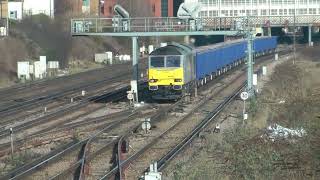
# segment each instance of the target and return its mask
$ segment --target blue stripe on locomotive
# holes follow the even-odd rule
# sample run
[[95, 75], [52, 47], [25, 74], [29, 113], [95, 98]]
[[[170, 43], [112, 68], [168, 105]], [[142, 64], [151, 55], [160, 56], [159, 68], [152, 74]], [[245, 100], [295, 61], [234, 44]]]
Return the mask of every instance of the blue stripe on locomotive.
[[[196, 50], [195, 58], [196, 72], [196, 79], [199, 80], [225, 66], [245, 57], [247, 48], [247, 41], [241, 41], [236, 43], [224, 45], [219, 47], [211, 48], [210, 47], [206, 50]], [[270, 37], [268, 38], [261, 38], [255, 39], [253, 46], [254, 47], [254, 51], [258, 53], [264, 51], [276, 48], [277, 44], [277, 37]]]

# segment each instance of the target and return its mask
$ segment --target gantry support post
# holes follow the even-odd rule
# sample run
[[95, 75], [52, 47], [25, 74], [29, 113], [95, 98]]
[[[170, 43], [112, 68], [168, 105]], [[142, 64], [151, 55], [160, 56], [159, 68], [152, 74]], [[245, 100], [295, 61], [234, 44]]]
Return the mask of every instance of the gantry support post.
[[308, 29], [308, 42], [309, 46], [312, 46], [312, 24], [309, 24]]
[[268, 30], [268, 35], [270, 38], [272, 34], [271, 33], [271, 27], [269, 25]]
[[253, 37], [251, 31], [248, 31], [247, 38], [247, 91], [249, 95], [249, 97], [252, 97], [253, 93], [253, 55], [252, 57], [253, 49]]
[[138, 87], [139, 76], [138, 75], [138, 43], [138, 37], [132, 37], [132, 56], [133, 70], [133, 74], [131, 84], [131, 91], [133, 91], [135, 96], [134, 100], [136, 101], [134, 102], [139, 102]]

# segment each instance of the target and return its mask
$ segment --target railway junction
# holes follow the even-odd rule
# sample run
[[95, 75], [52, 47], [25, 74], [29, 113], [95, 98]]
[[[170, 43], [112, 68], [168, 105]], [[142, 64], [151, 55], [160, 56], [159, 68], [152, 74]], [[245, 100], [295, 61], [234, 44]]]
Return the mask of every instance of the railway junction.
[[[223, 141], [223, 134], [236, 125], [246, 128], [259, 125], [254, 124], [254, 119], [264, 119], [255, 114], [259, 109], [254, 110], [254, 102], [265, 103], [268, 99], [258, 98], [267, 96], [269, 92], [265, 87], [272, 87], [273, 71], [278, 73], [277, 68], [285, 65], [290, 68], [287, 76], [292, 76], [290, 70], [297, 70], [295, 66], [306, 62], [298, 58], [304, 58], [311, 54], [317, 54], [316, 46], [312, 48], [311, 27], [320, 22], [320, 16], [278, 16], [267, 17], [251, 16], [238, 18], [230, 17], [191, 18], [183, 21], [178, 18], [133, 18], [120, 6], [116, 6], [117, 18], [84, 18], [71, 20], [71, 32], [73, 36], [99, 36], [130, 37], [132, 41], [132, 64], [122, 64], [46, 81], [33, 83], [0, 90], [1, 103], [0, 108], [1, 125], [0, 132], [0, 157], [5, 171], [0, 175], [0, 179], [168, 179], [183, 178], [194, 159], [202, 148], [208, 148], [209, 136], [216, 146]], [[192, 35], [242, 35], [245, 39], [205, 47], [197, 54], [196, 48], [185, 54], [185, 59], [189, 54], [194, 64], [189, 72], [194, 74], [192, 88], [173, 101], [158, 101], [150, 97], [151, 84], [161, 81], [162, 76], [156, 77], [150, 74], [152, 68], [163, 68], [158, 74], [165, 72], [164, 68], [188, 67], [179, 60], [178, 66], [169, 66], [169, 57], [178, 56], [169, 50], [161, 51], [172, 46], [161, 47], [147, 58], [138, 59], [138, 37], [153, 36], [190, 36]], [[257, 42], [264, 38], [269, 40], [273, 37], [255, 37], [255, 30], [264, 26], [268, 20], [268, 27], [279, 26], [307, 26], [309, 30], [308, 45], [283, 46], [275, 44], [276, 48], [264, 41], [265, 47], [260, 47]], [[225, 60], [225, 64], [213, 64], [213, 57], [204, 53], [221, 52], [229, 47], [235, 51], [239, 47], [238, 57], [224, 54], [220, 57]], [[312, 55], [304, 67], [319, 66]], [[314, 178], [319, 177], [319, 169], [311, 169], [307, 176]], [[159, 61], [162, 66], [154, 66], [152, 57], [158, 56], [164, 57]], [[317, 92], [310, 86], [317, 81], [309, 83], [310, 87], [306, 93], [316, 97]], [[181, 81], [177, 72], [172, 78], [170, 86]], [[139, 78], [138, 71], [149, 71], [148, 77]], [[282, 160], [277, 166], [281, 167], [289, 164], [294, 170], [295, 166]], [[203, 61], [202, 66], [215, 67], [206, 72], [198, 64]], [[239, 95], [245, 91], [249, 93], [250, 100]], [[273, 95], [277, 90], [285, 97], [286, 93], [274, 86]], [[211, 134], [217, 125], [221, 128], [219, 133]], [[249, 103], [247, 110], [242, 107], [245, 102]], [[23, 161], [16, 166], [9, 162], [19, 162]], [[133, 105], [127, 98], [136, 100]], [[33, 93], [41, 89], [41, 95]], [[268, 67], [268, 73], [262, 72]], [[225, 160], [217, 158], [221, 163]], [[207, 58], [211, 63], [205, 63]], [[158, 89], [162, 84], [156, 84]], [[181, 91], [186, 87], [181, 85]], [[286, 99], [280, 101], [286, 103]]]

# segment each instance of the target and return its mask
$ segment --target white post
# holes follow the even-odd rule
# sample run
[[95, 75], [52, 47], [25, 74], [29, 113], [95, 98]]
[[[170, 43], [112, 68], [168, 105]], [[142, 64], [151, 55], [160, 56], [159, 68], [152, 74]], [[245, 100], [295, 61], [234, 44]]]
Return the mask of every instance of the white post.
[[12, 161], [14, 157], [14, 153], [13, 140], [13, 128], [10, 128], [10, 135], [11, 149], [11, 153]]
[[265, 66], [262, 67], [262, 72], [263, 76], [266, 76], [267, 74], [267, 67]]

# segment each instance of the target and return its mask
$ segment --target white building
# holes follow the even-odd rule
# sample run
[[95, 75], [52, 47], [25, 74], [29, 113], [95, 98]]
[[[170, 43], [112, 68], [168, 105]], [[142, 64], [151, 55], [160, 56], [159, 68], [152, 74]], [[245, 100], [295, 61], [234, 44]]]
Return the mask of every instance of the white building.
[[41, 14], [41, 13], [53, 18], [54, 16], [54, 0], [24, 0], [23, 3], [23, 10], [24, 14], [28, 15], [32, 15]]
[[20, 20], [25, 16], [41, 14], [44, 14], [52, 18], [54, 17], [54, 0], [22, 0], [24, 1], [20, 1], [8, 2], [8, 14], [10, 19]]
[[22, 11], [23, 3], [21, 2], [8, 2], [8, 14], [10, 19], [13, 19], [18, 20], [22, 19]]
[[185, 2], [201, 2], [202, 6], [200, 14], [201, 17], [214, 17], [218, 16], [229, 17], [233, 17], [250, 15], [255, 16], [291, 16], [295, 14], [298, 15], [320, 15], [320, 0], [185, 0]]

